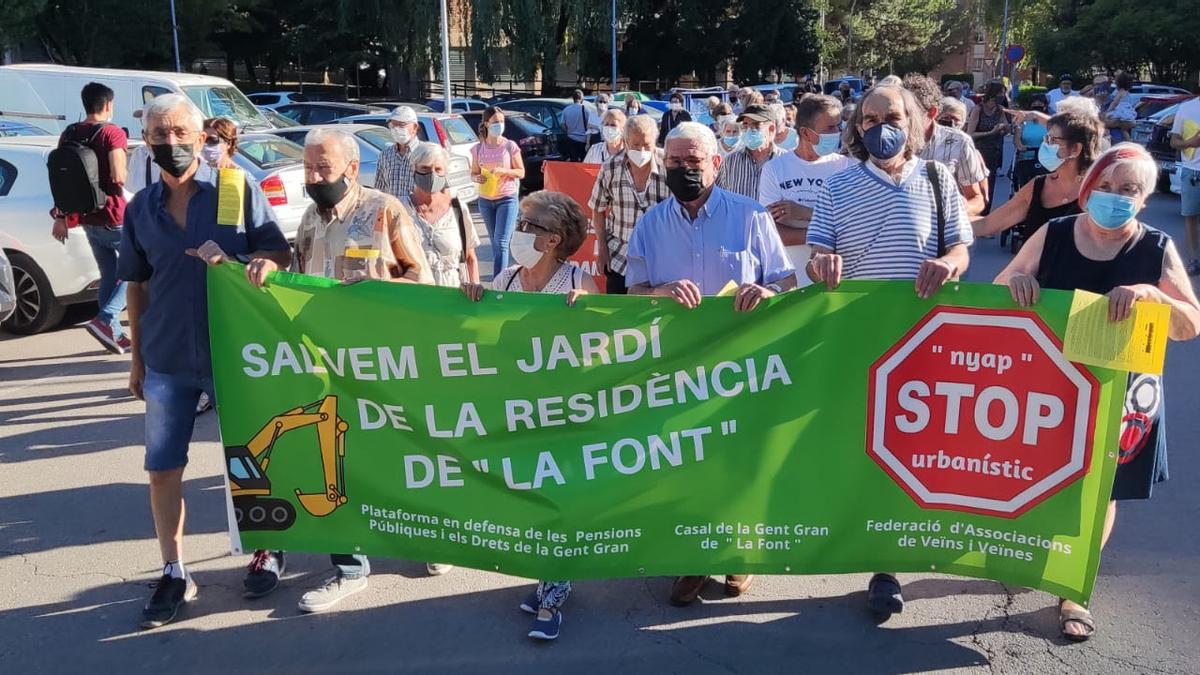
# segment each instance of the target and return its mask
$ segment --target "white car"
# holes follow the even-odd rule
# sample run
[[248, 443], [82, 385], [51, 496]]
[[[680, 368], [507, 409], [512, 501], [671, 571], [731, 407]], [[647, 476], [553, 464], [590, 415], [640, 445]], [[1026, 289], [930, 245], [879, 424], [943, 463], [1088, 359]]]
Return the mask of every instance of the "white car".
[[56, 241], [51, 234], [53, 220], [49, 214], [53, 205], [46, 166], [48, 153], [58, 145], [56, 135], [0, 138], [0, 246], [11, 263], [17, 302], [16, 310], [2, 325], [6, 331], [21, 334], [33, 334], [50, 329], [60, 322], [68, 305], [96, 301], [100, 275], [83, 228], [71, 228], [65, 245]]
[[273, 108], [291, 103], [297, 103], [306, 102], [310, 100], [307, 95], [296, 92], [286, 92], [263, 92], [248, 94], [247, 98], [258, 107]]

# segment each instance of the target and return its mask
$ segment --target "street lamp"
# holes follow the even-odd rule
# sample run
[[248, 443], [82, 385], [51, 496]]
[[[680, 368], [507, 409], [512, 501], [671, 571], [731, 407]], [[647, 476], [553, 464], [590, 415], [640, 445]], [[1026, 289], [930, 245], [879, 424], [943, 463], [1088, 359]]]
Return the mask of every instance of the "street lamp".
[[440, 0], [441, 16], [442, 63], [443, 71], [444, 103], [444, 112], [448, 113], [452, 112], [452, 99], [449, 56], [449, 40], [447, 0]]
[[178, 29], [176, 17], [175, 0], [170, 0], [170, 6], [173, 35], [174, 49], [176, 72], [181, 72], [181, 66], [178, 36]]
[[618, 24], [617, 9], [617, 0], [612, 0], [612, 9], [611, 42], [612, 48], [611, 60], [612, 94], [615, 99], [618, 84], [617, 61], [617, 28]]

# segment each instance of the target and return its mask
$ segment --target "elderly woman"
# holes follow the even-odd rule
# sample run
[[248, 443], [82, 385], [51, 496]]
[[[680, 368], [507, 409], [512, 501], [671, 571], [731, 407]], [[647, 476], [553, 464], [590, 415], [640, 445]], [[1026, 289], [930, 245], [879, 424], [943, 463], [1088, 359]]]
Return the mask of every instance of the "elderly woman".
[[619, 109], [609, 109], [602, 117], [600, 130], [601, 134], [601, 141], [590, 147], [584, 160], [585, 163], [602, 164], [610, 159], [624, 149], [623, 131], [627, 117], [625, 113]]
[[966, 107], [961, 99], [948, 96], [944, 96], [940, 101], [938, 107], [939, 111], [937, 122], [944, 126], [959, 130], [963, 130], [967, 117], [967, 111]]
[[237, 168], [232, 158], [237, 149], [238, 141], [238, 133], [236, 125], [229, 118], [219, 117], [206, 119], [203, 126], [205, 144], [201, 151], [201, 159], [214, 169]]
[[722, 159], [740, 148], [741, 129], [741, 125], [736, 116], [731, 114], [723, 117], [717, 120], [719, 144], [719, 149]]
[[[572, 198], [562, 193], [540, 191], [528, 195], [521, 203], [521, 213], [512, 244], [512, 253], [518, 264], [502, 271], [490, 282], [494, 291], [519, 291], [565, 295], [567, 305], [573, 305], [578, 297], [598, 290], [590, 275], [568, 257], [575, 254], [587, 236], [587, 221], [582, 209]], [[563, 617], [562, 608], [572, 589], [570, 580], [548, 581], [542, 580], [518, 607], [534, 616], [528, 637], [541, 640], [553, 640], [558, 637]], [[473, 301], [482, 300], [485, 290], [479, 283], [463, 284], [463, 292]]]
[[[412, 193], [401, 198], [401, 202], [412, 218], [435, 284], [441, 286], [458, 287], [465, 281], [477, 283], [479, 279], [478, 262], [475, 251], [480, 243], [468, 210], [457, 205], [450, 192], [447, 175], [450, 156], [442, 146], [433, 143], [421, 142], [412, 150], [410, 159], [414, 172], [414, 187]], [[462, 269], [465, 264], [465, 279]]]
[[[1169, 337], [1179, 342], [1200, 336], [1200, 306], [1180, 257], [1169, 235], [1139, 221], [1137, 216], [1155, 190], [1158, 171], [1154, 160], [1141, 145], [1122, 143], [1105, 152], [1090, 169], [1080, 188], [1078, 202], [1084, 213], [1051, 221], [1034, 235], [994, 283], [1008, 285], [1014, 301], [1025, 307], [1037, 303], [1040, 289], [1081, 290], [1107, 295], [1110, 321], [1117, 322], [1130, 318], [1136, 301], [1149, 301], [1170, 305]], [[1107, 541], [1113, 527], [1117, 501], [1150, 499], [1153, 485], [1167, 479], [1167, 453], [1162, 385], [1157, 376], [1131, 373], [1125, 408], [1126, 425], [1119, 437], [1117, 470], [1102, 537], [1102, 547]], [[1066, 638], [1078, 641], [1087, 640], [1096, 630], [1090, 611], [1066, 599], [1060, 601], [1060, 630]]]
[[[1007, 202], [989, 215], [976, 220], [972, 224], [976, 236], [989, 236], [1017, 226], [1013, 236], [1019, 237], [1018, 242], [1026, 240], [1051, 219], [1079, 213], [1081, 208], [1077, 203], [1080, 192], [1080, 183], [1098, 155], [1103, 129], [1098, 117], [1069, 109], [1050, 118], [1044, 138], [1038, 149], [1038, 161], [1050, 173], [1036, 177], [1027, 183]], [[1025, 123], [1031, 122], [1027, 116]]]

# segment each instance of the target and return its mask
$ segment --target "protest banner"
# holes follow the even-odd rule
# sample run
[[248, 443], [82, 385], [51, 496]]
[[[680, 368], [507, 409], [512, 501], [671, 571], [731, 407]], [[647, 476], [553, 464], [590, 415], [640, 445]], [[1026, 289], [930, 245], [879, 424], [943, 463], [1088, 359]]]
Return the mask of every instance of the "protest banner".
[[1087, 602], [1094, 584], [1102, 526], [1111, 489], [1126, 373], [1068, 362], [1060, 349], [1073, 295], [1046, 289], [1033, 311], [1015, 307], [1004, 287], [956, 283], [927, 301], [916, 298], [911, 282], [847, 282], [834, 292], [816, 286], [774, 297], [751, 313], [734, 313], [731, 298], [707, 298], [693, 311], [662, 298], [587, 296], [569, 309], [561, 296], [489, 291], [475, 304], [453, 289], [373, 282], [345, 286], [323, 279], [276, 272], [265, 290], [250, 287], [236, 264], [209, 270], [210, 322], [221, 434], [226, 448], [235, 547], [358, 553], [437, 561], [540, 578], [593, 578], [712, 573], [812, 574], [875, 571], [932, 571], [990, 578]]
[[588, 205], [592, 190], [602, 165], [555, 161], [545, 161], [543, 165], [544, 181], [544, 189], [567, 194], [580, 204], [589, 221], [588, 234], [580, 248], [570, 259], [578, 263], [591, 276], [601, 292], [605, 292], [607, 281], [606, 276], [597, 269], [598, 242], [590, 226], [592, 212]]

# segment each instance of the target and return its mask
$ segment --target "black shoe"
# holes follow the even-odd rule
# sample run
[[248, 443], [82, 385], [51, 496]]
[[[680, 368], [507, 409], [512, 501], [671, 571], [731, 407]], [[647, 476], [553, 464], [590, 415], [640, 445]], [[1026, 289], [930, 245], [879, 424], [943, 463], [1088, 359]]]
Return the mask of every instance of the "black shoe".
[[140, 626], [147, 629], [160, 627], [174, 620], [181, 605], [194, 600], [197, 596], [198, 588], [191, 578], [173, 578], [168, 575], [163, 575], [155, 585], [154, 593], [143, 609], [143, 619]]
[[871, 578], [868, 589], [867, 600], [869, 609], [875, 614], [884, 616], [903, 613], [904, 601], [899, 583], [893, 575], [884, 573], [877, 573]]
[[281, 576], [285, 569], [285, 559], [282, 551], [257, 550], [255, 553], [243, 582], [244, 588], [244, 597], [252, 599], [264, 597], [272, 592], [278, 587]]

